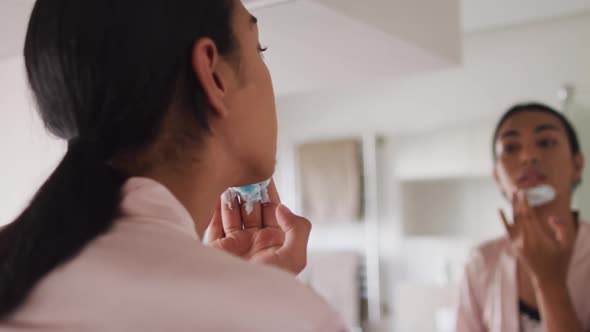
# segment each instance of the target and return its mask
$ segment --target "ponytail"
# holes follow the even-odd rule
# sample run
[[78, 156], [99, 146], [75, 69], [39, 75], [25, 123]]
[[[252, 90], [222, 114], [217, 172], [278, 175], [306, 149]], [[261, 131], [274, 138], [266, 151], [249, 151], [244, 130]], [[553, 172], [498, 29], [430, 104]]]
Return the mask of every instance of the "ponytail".
[[17, 309], [34, 287], [47, 273], [76, 256], [90, 241], [109, 230], [118, 211], [121, 188], [127, 177], [107, 164], [108, 160], [127, 157], [155, 144], [159, 138], [169, 109], [188, 110], [194, 113], [200, 128], [190, 123], [174, 134], [183, 139], [188, 131], [195, 142], [205, 136], [210, 112], [207, 99], [192, 69], [192, 50], [196, 40], [208, 38], [214, 41], [220, 54], [226, 56], [240, 56], [233, 34], [232, 19], [236, 0], [36, 0], [29, 22], [24, 48], [24, 59], [29, 84], [45, 127], [54, 136], [66, 140], [76, 137], [82, 138], [72, 142], [60, 164], [39, 190], [23, 213], [0, 233], [0, 320]]
[[42, 277], [61, 264], [76, 256], [89, 242], [108, 230], [116, 216], [120, 199], [120, 189], [126, 177], [112, 168], [107, 163], [96, 157], [96, 150], [77, 142], [70, 145], [68, 151], [59, 165], [35, 195], [30, 204], [15, 221], [0, 232], [0, 319], [8, 315], [22, 303], [35, 285]]

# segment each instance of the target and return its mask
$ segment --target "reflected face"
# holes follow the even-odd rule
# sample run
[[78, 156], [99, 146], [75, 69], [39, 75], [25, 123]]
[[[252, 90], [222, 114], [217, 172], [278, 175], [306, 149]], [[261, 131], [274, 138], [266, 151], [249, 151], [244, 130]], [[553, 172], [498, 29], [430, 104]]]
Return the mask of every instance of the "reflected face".
[[495, 177], [504, 194], [512, 195], [515, 191], [526, 189], [543, 184], [549, 184], [556, 189], [558, 196], [570, 196], [574, 185], [580, 179], [583, 167], [583, 160], [581, 154], [573, 155], [566, 130], [559, 118], [551, 114], [537, 111], [524, 111], [513, 115], [504, 122], [499, 131], [495, 141], [496, 153]]

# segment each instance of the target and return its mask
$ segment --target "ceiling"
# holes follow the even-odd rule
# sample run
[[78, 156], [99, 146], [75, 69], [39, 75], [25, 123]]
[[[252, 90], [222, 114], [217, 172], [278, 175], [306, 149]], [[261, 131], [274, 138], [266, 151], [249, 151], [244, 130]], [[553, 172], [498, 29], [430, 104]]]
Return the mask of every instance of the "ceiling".
[[[244, 0], [245, 4], [259, 17], [261, 24], [261, 40], [270, 47], [266, 60], [273, 74], [278, 96], [344, 84], [352, 80], [397, 76], [448, 66], [460, 61], [461, 30], [468, 33], [564, 16], [590, 10], [590, 1], [584, 0], [369, 0]], [[35, 0], [0, 0], [0, 59], [17, 56], [21, 53], [28, 16]]]
[[[495, 29], [517, 24], [520, 24], [570, 15], [590, 10], [590, 1], [586, 0], [473, 0], [461, 0], [462, 14], [461, 26], [465, 32], [472, 32], [480, 30]], [[266, 7], [279, 5], [298, 0], [243, 0], [247, 7], [254, 8]]]
[[[567, 15], [590, 10], [590, 1], [586, 0], [462, 0], [462, 27], [466, 32], [502, 27], [508, 25], [523, 23]], [[19, 54], [24, 37], [28, 16], [35, 0], [1, 0], [0, 5], [0, 59], [6, 57]], [[283, 1], [293, 1], [291, 0], [244, 0], [247, 6], [262, 6]]]
[[462, 0], [462, 24], [464, 32], [472, 32], [482, 30], [495, 29], [513, 25], [523, 24], [551, 19], [578, 14], [586, 11], [590, 11], [590, 1], [586, 0]]
[[[250, 9], [260, 22], [260, 38], [262, 43], [269, 46], [269, 50], [265, 55], [265, 60], [271, 71], [277, 96], [282, 96], [347, 85], [352, 82], [380, 78], [397, 77], [420, 71], [430, 70], [458, 63], [460, 59], [460, 35], [458, 25], [458, 8], [455, 0], [362, 0], [311, 0], [286, 1], [275, 6]], [[450, 3], [449, 15], [442, 15], [437, 18], [417, 6], [411, 6], [417, 1], [428, 2], [434, 6], [439, 5], [441, 11], [446, 8], [445, 3]], [[394, 11], [384, 5], [358, 8], [369, 1], [373, 3], [381, 1], [388, 2], [400, 1], [405, 3], [404, 10]], [[404, 17], [413, 17], [410, 22]], [[379, 15], [382, 11], [390, 15]]]

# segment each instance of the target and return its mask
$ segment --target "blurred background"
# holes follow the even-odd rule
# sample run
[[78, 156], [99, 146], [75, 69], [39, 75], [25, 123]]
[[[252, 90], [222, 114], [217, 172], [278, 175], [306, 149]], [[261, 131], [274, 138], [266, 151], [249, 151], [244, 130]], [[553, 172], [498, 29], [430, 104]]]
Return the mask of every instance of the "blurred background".
[[[246, 6], [260, 19], [262, 43], [270, 49], [265, 56], [273, 77], [277, 97], [280, 131], [276, 180], [284, 203], [313, 220], [314, 226], [311, 239], [309, 266], [300, 277], [335, 305], [352, 328], [358, 331], [452, 331], [456, 288], [471, 247], [484, 240], [503, 234], [496, 210], [506, 205], [492, 178], [491, 135], [499, 116], [514, 103], [537, 100], [563, 110], [577, 127], [587, 157], [590, 144], [590, 2], [583, 0], [302, 0], [265, 1], [245, 0]], [[42, 129], [27, 88], [21, 52], [32, 0], [1, 0], [0, 5], [0, 139], [2, 185], [0, 189], [0, 226], [12, 220], [63, 155], [66, 147], [49, 137]], [[584, 183], [575, 198], [583, 216], [590, 214], [590, 188]]]

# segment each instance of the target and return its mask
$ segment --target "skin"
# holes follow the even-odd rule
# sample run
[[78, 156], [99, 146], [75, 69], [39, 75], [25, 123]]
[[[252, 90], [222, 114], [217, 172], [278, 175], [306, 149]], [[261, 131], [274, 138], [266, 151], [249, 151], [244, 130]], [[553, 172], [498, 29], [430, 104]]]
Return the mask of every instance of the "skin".
[[[574, 184], [580, 180], [584, 166], [584, 158], [580, 153], [573, 154], [567, 137], [566, 130], [557, 117], [550, 114], [532, 111], [528, 111], [512, 115], [501, 127], [496, 142], [496, 160], [494, 175], [498, 186], [508, 197], [512, 197], [513, 213], [512, 224], [501, 210], [501, 216], [517, 258], [517, 276], [519, 297], [531, 306], [540, 310], [543, 325], [546, 332], [569, 331], [582, 331], [581, 325], [576, 315], [567, 287], [567, 275], [577, 232], [577, 222], [571, 209], [571, 199]], [[530, 207], [526, 198], [525, 190], [540, 184], [549, 184], [557, 190], [557, 197], [553, 202], [536, 208]]]
[[[205, 38], [195, 41], [192, 52], [192, 68], [206, 96], [211, 112], [209, 122], [211, 131], [197, 144], [183, 144], [179, 148], [175, 138], [180, 128], [186, 128], [187, 124], [194, 121], [187, 112], [172, 104], [157, 142], [131, 159], [136, 162], [121, 162], [130, 174], [137, 174], [154, 179], [168, 188], [189, 212], [194, 221], [196, 232], [207, 244], [248, 260], [273, 265], [294, 273], [299, 273], [306, 266], [307, 244], [311, 226], [309, 221], [294, 214], [281, 204], [274, 183], [270, 189], [271, 202], [263, 206], [258, 204], [250, 216], [242, 208], [230, 209], [221, 201], [222, 194], [227, 188], [261, 182], [273, 176], [276, 160], [277, 120], [271, 76], [261, 54], [263, 50], [259, 44], [257, 19], [249, 13], [240, 1], [236, 1], [232, 15], [232, 23], [237, 47], [233, 55], [221, 56], [213, 39]], [[172, 147], [179, 149], [178, 158], [162, 158], [164, 152]], [[142, 168], [143, 163], [150, 166]]]

